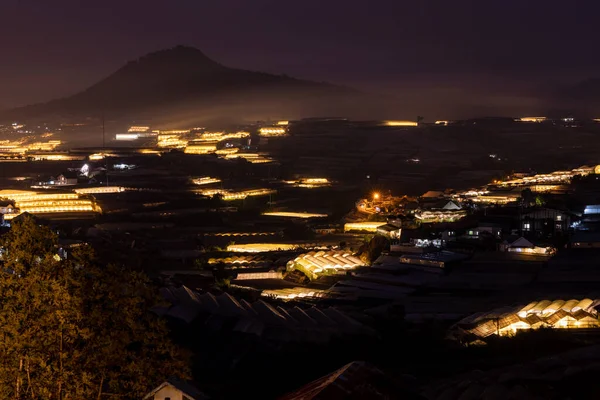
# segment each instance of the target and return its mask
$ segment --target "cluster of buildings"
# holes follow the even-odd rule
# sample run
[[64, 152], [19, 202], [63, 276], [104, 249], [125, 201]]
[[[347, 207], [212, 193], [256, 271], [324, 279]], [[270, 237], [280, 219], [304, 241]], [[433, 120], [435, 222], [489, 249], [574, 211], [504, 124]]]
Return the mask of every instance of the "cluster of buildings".
[[480, 340], [492, 335], [505, 336], [511, 336], [522, 330], [546, 328], [565, 329], [583, 329], [600, 327], [600, 320], [597, 309], [600, 305], [600, 300], [596, 299], [585, 298], [583, 299], [558, 299], [554, 300], [548, 299], [533, 301], [525, 305], [524, 304], [502, 307], [491, 311], [477, 313], [461, 320], [451, 328], [451, 334], [458, 340], [465, 342]]
[[23, 213], [36, 214], [45, 214], [100, 213], [101, 209], [95, 202], [93, 198], [86, 197], [85, 195], [72, 192], [64, 192], [46, 191], [42, 192], [36, 191], [12, 190], [0, 190], [0, 198], [4, 201], [3, 206], [0, 210], [4, 219], [9, 220], [14, 218]]
[[[457, 190], [430, 191], [395, 197], [380, 189], [397, 177], [407, 186], [429, 182], [421, 170], [436, 157], [414, 150], [405, 138], [420, 130], [421, 124], [409, 121], [378, 121], [362, 125], [343, 119], [292, 122], [282, 121], [229, 132], [200, 129], [154, 131], [148, 126], [133, 126], [116, 138], [118, 142], [150, 143], [149, 147], [73, 149], [64, 156], [97, 161], [110, 172], [110, 185], [83, 183], [66, 173], [46, 181], [38, 190], [10, 189], [0, 190], [0, 212], [9, 219], [26, 212], [58, 219], [89, 212], [96, 220], [72, 223], [86, 240], [113, 244], [126, 257], [138, 260], [156, 275], [167, 304], [154, 310], [157, 314], [183, 325], [186, 333], [201, 325], [216, 335], [276, 348], [291, 344], [326, 344], [377, 337], [374, 327], [403, 322], [415, 326], [436, 320], [461, 342], [481, 344], [498, 337], [541, 328], [591, 330], [598, 328], [597, 300], [592, 288], [599, 282], [586, 255], [600, 246], [600, 191], [592, 181], [600, 168], [586, 166], [543, 174], [521, 173], [482, 186], [466, 184]], [[372, 149], [379, 143], [370, 136], [385, 138], [390, 154]], [[159, 386], [152, 396], [163, 396], [178, 385]], [[406, 165], [391, 172], [390, 161], [407, 160]], [[350, 128], [365, 130], [362, 136], [345, 135]], [[450, 121], [438, 121], [441, 130], [452, 129]], [[499, 159], [484, 152], [485, 162], [495, 163]], [[339, 150], [349, 141], [353, 147], [349, 152]], [[63, 156], [53, 149], [46, 158]], [[543, 123], [534, 118], [521, 124]], [[577, 259], [582, 260], [578, 270], [572, 266]]]
[[[253, 149], [251, 132], [243, 130], [234, 132], [214, 131], [208, 131], [204, 128], [195, 128], [183, 130], [150, 130], [150, 126], [131, 126], [126, 133], [115, 134], [116, 142], [134, 142], [138, 145], [150, 146], [167, 151], [174, 149], [183, 150], [185, 154], [200, 155], [214, 154], [226, 159], [244, 159], [251, 163], [271, 163], [275, 161], [266, 154], [249, 151]], [[288, 121], [280, 121], [273, 125], [255, 127], [255, 138], [277, 137], [286, 136]]]

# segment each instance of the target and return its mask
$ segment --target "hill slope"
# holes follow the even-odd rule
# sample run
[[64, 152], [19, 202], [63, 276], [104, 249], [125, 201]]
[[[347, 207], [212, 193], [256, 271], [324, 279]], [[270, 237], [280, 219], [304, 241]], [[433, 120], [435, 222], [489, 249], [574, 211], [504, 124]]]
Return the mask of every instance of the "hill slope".
[[266, 118], [271, 116], [282, 115], [293, 117], [327, 115], [342, 113], [348, 115], [360, 110], [368, 103], [359, 92], [338, 86], [301, 80], [288, 77], [225, 67], [209, 58], [195, 48], [179, 46], [149, 54], [129, 63], [106, 78], [85, 90], [72, 96], [44, 103], [19, 108], [3, 113], [6, 118], [54, 118], [93, 117], [104, 113], [112, 118], [148, 118], [167, 123], [173, 123], [179, 120], [200, 120], [214, 118]]

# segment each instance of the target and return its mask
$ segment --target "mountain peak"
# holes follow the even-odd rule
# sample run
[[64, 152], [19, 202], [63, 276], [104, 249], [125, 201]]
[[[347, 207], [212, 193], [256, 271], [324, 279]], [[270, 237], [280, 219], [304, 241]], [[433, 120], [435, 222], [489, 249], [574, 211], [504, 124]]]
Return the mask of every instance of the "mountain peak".
[[140, 58], [140, 60], [173, 60], [212, 64], [218, 65], [218, 63], [207, 56], [200, 50], [189, 46], [179, 45], [172, 48], [160, 50], [155, 52], [150, 53]]
[[198, 69], [219, 69], [224, 67], [204, 54], [203, 52], [196, 48], [188, 46], [179, 45], [175, 47], [161, 50], [150, 53], [128, 63], [125, 67], [127, 69], [152, 68], [151, 69], [157, 68], [164, 69], [182, 68], [187, 69], [191, 68]]
[[187, 46], [177, 46], [172, 48], [156, 51], [135, 59], [97, 83], [74, 95], [49, 102], [3, 112], [9, 119], [46, 117], [52, 115], [62, 117], [98, 115], [99, 109], [117, 118], [134, 118], [151, 115], [154, 120], [180, 120], [185, 113], [187, 119], [221, 116], [241, 118], [243, 114], [254, 121], [273, 114], [291, 115], [295, 113], [314, 114], [313, 109], [319, 111], [328, 110], [331, 104], [338, 104], [343, 100], [352, 97], [347, 104], [353, 104], [355, 93], [345, 88], [332, 85], [301, 80], [283, 76], [226, 67], [210, 58], [198, 49]]

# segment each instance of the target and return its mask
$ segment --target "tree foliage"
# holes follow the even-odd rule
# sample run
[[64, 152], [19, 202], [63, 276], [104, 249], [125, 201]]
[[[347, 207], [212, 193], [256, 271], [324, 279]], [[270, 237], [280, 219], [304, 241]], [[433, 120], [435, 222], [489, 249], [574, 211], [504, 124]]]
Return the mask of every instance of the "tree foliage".
[[113, 396], [124, 399], [140, 398], [152, 387], [172, 375], [187, 376], [187, 367], [175, 348], [169, 341], [164, 323], [148, 311], [150, 307], [157, 304], [157, 298], [144, 274], [113, 265], [99, 266], [89, 246], [77, 249], [65, 261], [56, 255], [57, 237], [47, 228], [37, 226], [32, 219], [26, 218], [14, 224], [11, 231], [1, 239], [3, 268], [0, 272], [0, 398], [23, 399], [101, 399]]
[[362, 246], [359, 250], [359, 258], [369, 265], [377, 259], [386, 248], [389, 248], [390, 243], [388, 239], [380, 235], [375, 235], [368, 243]]

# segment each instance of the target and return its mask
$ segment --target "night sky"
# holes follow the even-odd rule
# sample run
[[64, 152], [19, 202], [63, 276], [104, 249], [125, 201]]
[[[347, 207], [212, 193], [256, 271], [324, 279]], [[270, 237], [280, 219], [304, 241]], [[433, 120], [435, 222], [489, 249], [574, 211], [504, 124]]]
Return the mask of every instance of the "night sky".
[[526, 96], [540, 86], [581, 80], [599, 75], [600, 59], [597, 42], [600, 37], [600, 3], [595, 1], [519, 0], [492, 1], [404, 0], [305, 0], [300, 2], [283, 0], [111, 0], [93, 1], [71, 0], [0, 0], [0, 108], [47, 100], [78, 91], [107, 75], [129, 60], [149, 52], [181, 44], [197, 47], [214, 59], [228, 66], [290, 75], [313, 80], [335, 82], [364, 89], [409, 96], [416, 101], [438, 101], [464, 96], [484, 96], [488, 102], [533, 101]]

